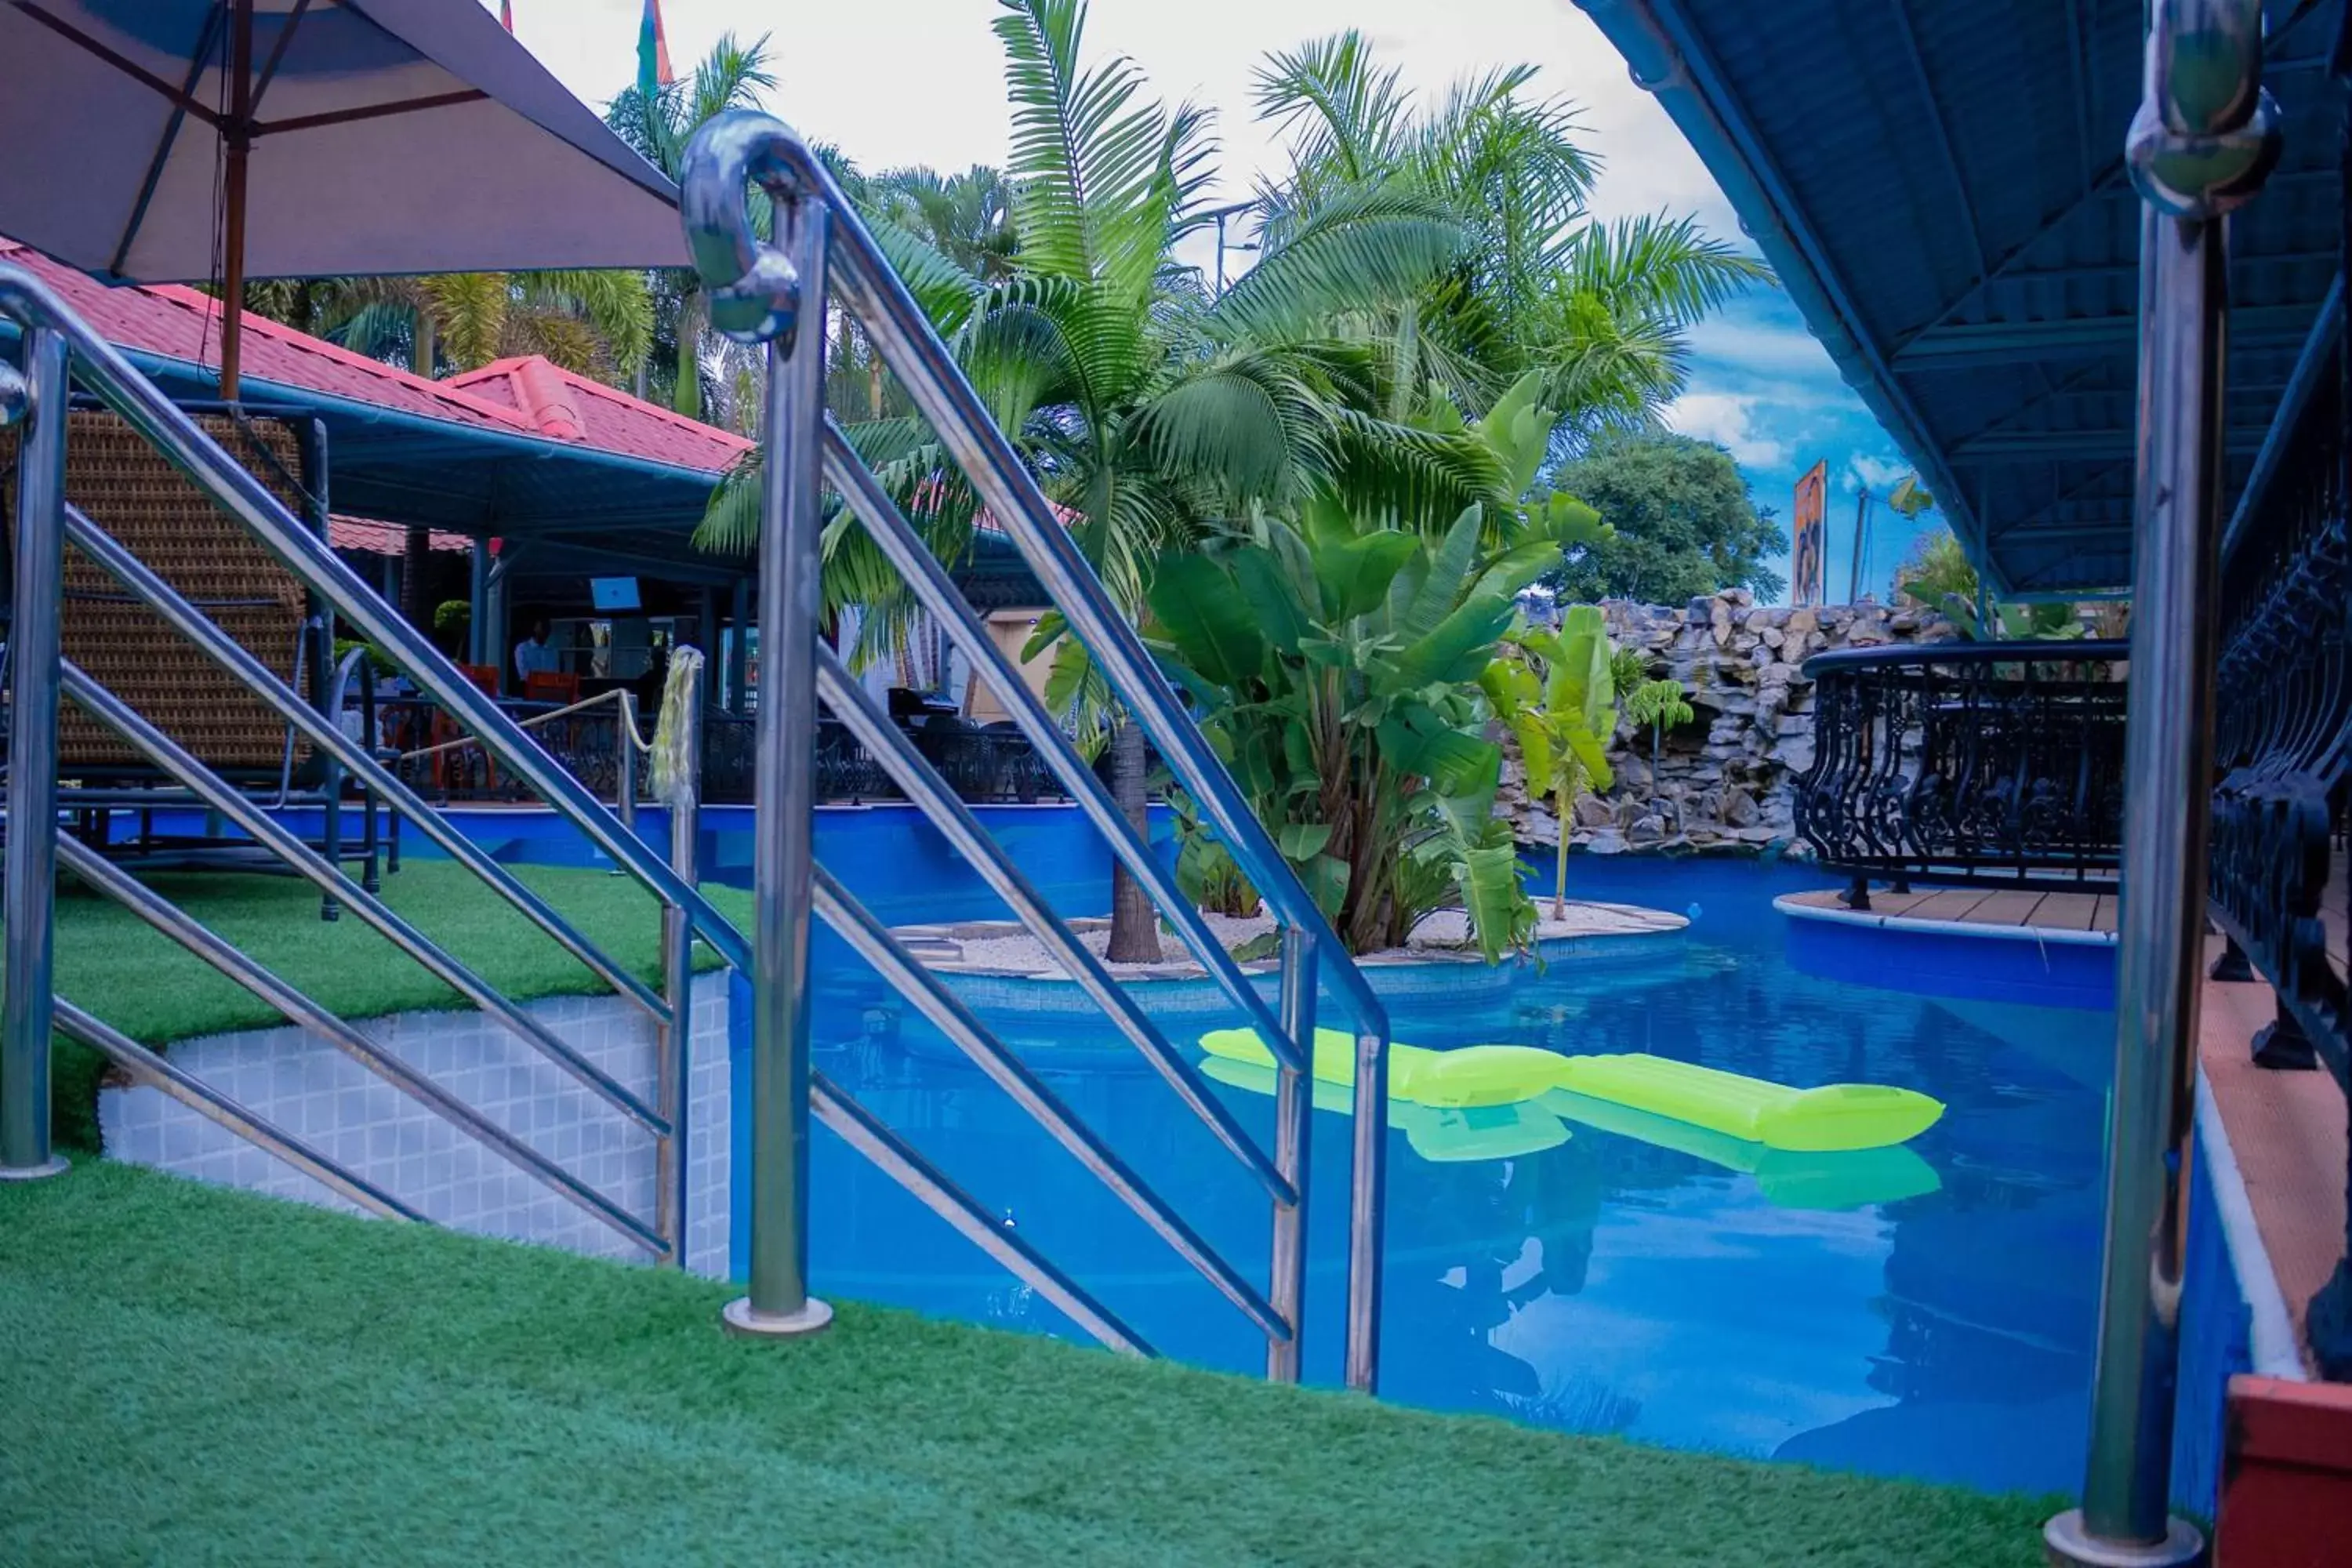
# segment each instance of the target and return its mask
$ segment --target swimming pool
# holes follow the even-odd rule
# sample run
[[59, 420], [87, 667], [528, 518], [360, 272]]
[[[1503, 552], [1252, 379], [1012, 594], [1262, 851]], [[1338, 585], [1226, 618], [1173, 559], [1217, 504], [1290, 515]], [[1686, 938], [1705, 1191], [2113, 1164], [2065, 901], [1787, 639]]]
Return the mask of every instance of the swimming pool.
[[[1520, 1131], [1466, 1123], [1391, 1130], [1382, 1394], [1402, 1401], [1678, 1446], [2004, 1489], [2069, 1489], [2079, 1481], [2095, 1300], [2109, 1018], [2094, 989], [2065, 1008], [1882, 988], [1799, 970], [1771, 898], [1824, 879], [1800, 870], [1740, 864], [1585, 859], [1571, 873], [1579, 893], [1696, 911], [1685, 933], [1615, 941], [1546, 968], [1386, 980], [1397, 1037], [1432, 1047], [1507, 1040], [1575, 1052], [1650, 1051], [1796, 1086], [1854, 1079], [1916, 1089], [1948, 1102], [1946, 1118], [1906, 1150], [1874, 1156], [1788, 1156], [1749, 1171], [1592, 1125], [1516, 1158], [1477, 1158], [1483, 1135], [1526, 1142]], [[1244, 1372], [1261, 1368], [1264, 1344], [1252, 1328], [841, 947], [827, 941], [818, 956], [817, 1062], [1098, 1295], [1165, 1354]], [[1270, 1224], [1257, 1190], [1107, 1026], [1009, 1004], [1001, 986], [971, 994], [978, 1011], [1213, 1241], [1262, 1279]], [[812, 1173], [811, 1276], [822, 1292], [1075, 1338], [1079, 1332], [822, 1131]], [[1344, 1118], [1318, 1111], [1310, 1202], [1309, 1378], [1338, 1382], [1347, 1147]], [[1179, 1040], [1236, 1020], [1195, 1011], [1192, 987], [1147, 1004]], [[886, 919], [937, 919], [938, 893], [868, 888]], [[1244, 1125], [1271, 1145], [1272, 1100], [1244, 1087], [1218, 1087]], [[1066, 913], [1084, 908], [1083, 880], [1069, 879]]]
[[[1948, 1102], [1944, 1120], [1901, 1152], [1724, 1165], [1722, 1154], [1587, 1124], [1511, 1158], [1472, 1158], [1529, 1132], [1475, 1113], [1391, 1130], [1381, 1392], [1397, 1400], [1678, 1446], [2003, 1489], [2071, 1490], [2079, 1481], [2095, 1304], [2111, 976], [2082, 952], [2013, 942], [1908, 945], [1787, 921], [1771, 899], [1829, 879], [1791, 867], [1585, 857], [1571, 863], [1576, 893], [1695, 912], [1686, 932], [1602, 942], [1545, 969], [1375, 971], [1400, 1039], [1433, 1047], [1505, 1040], [1574, 1052], [1648, 1051], [1800, 1087], [1853, 1079], [1917, 1089]], [[1263, 1368], [1260, 1336], [821, 928], [814, 1048], [820, 1067], [1072, 1272], [1165, 1354], [1246, 1373]], [[1013, 1004], [1001, 983], [967, 999], [1100, 1132], [1246, 1274], [1264, 1279], [1270, 1217], [1256, 1187], [1096, 1015]], [[820, 1127], [813, 1153], [812, 1277], [820, 1292], [1077, 1339], [1080, 1333]], [[979, 879], [904, 805], [820, 810], [819, 856], [886, 920], [913, 921], [1002, 915]], [[1318, 1111], [1310, 1202], [1308, 1377], [1338, 1383], [1349, 1124]], [[1068, 807], [980, 807], [986, 823], [1066, 916], [1105, 909], [1108, 858]], [[504, 859], [590, 865], [598, 858], [546, 813], [453, 813], [467, 832]], [[706, 873], [748, 880], [749, 812], [718, 807], [705, 816]], [[1147, 1004], [1178, 1041], [1238, 1021], [1187, 985]], [[1218, 1087], [1242, 1123], [1270, 1147], [1272, 1101], [1247, 1087]], [[662, 842], [660, 813], [648, 809], [641, 830]]]

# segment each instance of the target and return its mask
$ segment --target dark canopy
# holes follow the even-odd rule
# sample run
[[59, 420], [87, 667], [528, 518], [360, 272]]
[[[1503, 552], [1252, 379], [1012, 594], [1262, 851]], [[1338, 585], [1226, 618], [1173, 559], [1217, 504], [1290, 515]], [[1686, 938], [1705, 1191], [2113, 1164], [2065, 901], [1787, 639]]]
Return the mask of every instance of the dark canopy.
[[[1688, 136], [1841, 369], [1928, 482], [1969, 552], [2005, 594], [2079, 595], [2128, 586], [2140, 202], [2125, 174], [2121, 150], [2142, 89], [2142, 0], [1579, 0]], [[2326, 75], [2344, 0], [2270, 0], [2266, 83], [2284, 111], [2285, 155], [2263, 193], [2232, 219], [2227, 505], [2235, 502], [2332, 282], [2345, 202], [2336, 170], [2337, 113]]]

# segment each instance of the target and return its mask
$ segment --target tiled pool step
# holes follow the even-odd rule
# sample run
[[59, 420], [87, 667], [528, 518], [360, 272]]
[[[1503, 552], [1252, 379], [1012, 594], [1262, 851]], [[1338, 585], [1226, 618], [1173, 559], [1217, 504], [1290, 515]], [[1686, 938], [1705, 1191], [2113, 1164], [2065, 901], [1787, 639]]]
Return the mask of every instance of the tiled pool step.
[[[318, 1034], [291, 1026], [184, 1039], [168, 1047], [173, 1062], [414, 1206], [440, 1226], [596, 1255], [638, 1259], [646, 1255], [615, 1232], [364, 1068]], [[655, 1144], [648, 1134], [503, 1027], [477, 1011], [402, 1013], [357, 1024], [373, 1040], [631, 1213], [650, 1219], [655, 1197]], [[209, 1182], [357, 1212], [328, 1188], [153, 1088], [116, 1086], [100, 1091], [100, 1121], [107, 1157]], [[687, 1266], [697, 1273], [723, 1277], [729, 1265], [730, 1102], [727, 976], [714, 973], [695, 983], [688, 1063]], [[654, 1031], [645, 1013], [615, 996], [551, 998], [524, 1006], [589, 1061], [643, 1096], [654, 1092]]]

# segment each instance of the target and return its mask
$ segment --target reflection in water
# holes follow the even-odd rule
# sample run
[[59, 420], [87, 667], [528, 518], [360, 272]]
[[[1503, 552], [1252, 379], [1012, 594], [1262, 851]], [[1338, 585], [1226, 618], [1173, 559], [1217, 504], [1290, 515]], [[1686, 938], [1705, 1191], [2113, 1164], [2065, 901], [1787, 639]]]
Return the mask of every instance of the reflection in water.
[[[1688, 933], [1618, 945], [1448, 993], [1395, 997], [1396, 1033], [1433, 1047], [1505, 1041], [1575, 1053], [1644, 1051], [1800, 1087], [1841, 1080], [1900, 1085], [1947, 1101], [1945, 1120], [1907, 1146], [1843, 1155], [1789, 1155], [1557, 1090], [1532, 1103], [1468, 1112], [1392, 1105], [1383, 1394], [1401, 1400], [1672, 1444], [2004, 1487], [2068, 1489], [2077, 1481], [2098, 1255], [2097, 1184], [2108, 1022], [2098, 1013], [1931, 1001], [1800, 975], [1785, 963], [1771, 897], [1797, 883], [1753, 868], [1584, 868], [1592, 894], [1706, 911]], [[1253, 1373], [1264, 1346], [1246, 1322], [835, 945], [821, 954], [820, 1064], [1171, 1355]], [[1271, 1231], [1264, 1194], [1102, 1026], [1013, 1014], [982, 1000], [978, 1006], [1093, 1126], [1243, 1270], [1262, 1279]], [[1037, 1331], [1076, 1331], [829, 1138], [818, 1139], [812, 1267], [824, 1290]], [[1345, 1093], [1319, 1085], [1310, 1208], [1308, 1375], [1337, 1381], [1347, 1175]], [[1271, 1072], [1213, 1059], [1203, 1066], [1244, 1127], [1271, 1145]], [[1236, 1019], [1146, 1003], [1180, 1042]]]

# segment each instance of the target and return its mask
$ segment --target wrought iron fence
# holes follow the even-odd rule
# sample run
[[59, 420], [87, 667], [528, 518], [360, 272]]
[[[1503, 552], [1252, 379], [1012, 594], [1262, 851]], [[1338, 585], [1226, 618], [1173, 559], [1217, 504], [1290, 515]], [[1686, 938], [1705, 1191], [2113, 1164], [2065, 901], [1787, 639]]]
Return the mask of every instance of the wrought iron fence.
[[[915, 747], [968, 804], [1032, 803], [1067, 797], [1026, 737], [1009, 724], [976, 725], [935, 718], [907, 729]], [[644, 798], [644, 770], [622, 766], [618, 708], [609, 704], [556, 715], [532, 724], [533, 732], [552, 757], [601, 801], [616, 799], [625, 775]], [[834, 802], [899, 799], [902, 793], [882, 763], [837, 721], [820, 720], [814, 746], [818, 798]], [[406, 781], [431, 798], [450, 801], [523, 799], [520, 784], [470, 746], [404, 760], [401, 770]], [[707, 804], [751, 804], [754, 796], [754, 719], [711, 713], [703, 719], [703, 798]]]
[[1803, 667], [1815, 684], [1815, 760], [1797, 782], [1794, 825], [1823, 865], [1856, 877], [1856, 899], [1866, 903], [1866, 879], [1921, 877], [1983, 884], [2112, 883], [2118, 861], [2124, 798], [2125, 643], [2080, 641], [1889, 646], [1821, 653]]
[[[2347, 515], [2352, 440], [2341, 281], [2304, 353], [2228, 534], [2221, 581], [2216, 744], [2209, 889], [2213, 915], [2277, 992], [2278, 1023], [2258, 1041], [2258, 1058], [2274, 1066], [2326, 1066], [2352, 1095], [2352, 1004], [2327, 930], [2351, 915], [2342, 853], [2352, 772], [2352, 649], [2346, 622], [2352, 614], [2352, 532]], [[2340, 1262], [2331, 1281], [2309, 1302], [2305, 1331], [2324, 1376], [2352, 1380], [2352, 1262]]]

